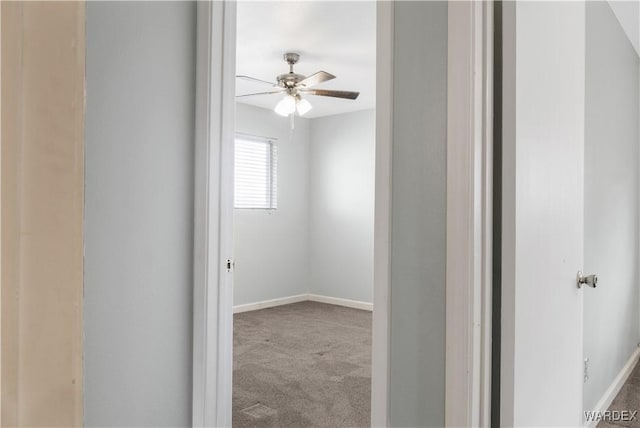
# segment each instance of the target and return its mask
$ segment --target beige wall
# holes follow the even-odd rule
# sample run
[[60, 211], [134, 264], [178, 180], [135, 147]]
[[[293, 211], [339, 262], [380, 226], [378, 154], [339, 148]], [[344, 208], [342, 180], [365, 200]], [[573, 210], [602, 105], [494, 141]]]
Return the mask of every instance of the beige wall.
[[2, 73], [1, 138], [1, 268], [2, 351], [1, 356], [1, 426], [78, 426], [82, 424], [82, 267], [84, 75], [84, 2], [1, 2]]

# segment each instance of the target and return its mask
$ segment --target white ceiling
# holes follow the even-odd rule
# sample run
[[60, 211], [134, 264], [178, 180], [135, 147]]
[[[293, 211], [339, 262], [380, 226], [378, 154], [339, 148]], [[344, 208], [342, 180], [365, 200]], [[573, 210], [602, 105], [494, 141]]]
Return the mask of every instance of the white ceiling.
[[608, 1], [613, 11], [630, 41], [639, 55], [640, 53], [640, 3], [636, 0], [630, 1]]
[[[293, 69], [296, 73], [308, 76], [321, 70], [337, 76], [332, 80], [318, 85], [317, 88], [356, 91], [361, 92], [357, 100], [350, 100], [316, 96], [305, 96], [314, 108], [304, 116], [311, 118], [375, 108], [375, 70], [376, 6], [374, 1], [339, 2], [335, 1], [299, 1], [295, 2], [267, 1], [238, 1], [237, 6], [237, 57], [236, 74], [249, 76], [275, 83], [277, 75], [288, 72], [288, 66], [281, 56], [286, 52], [300, 53], [300, 60]], [[270, 109], [282, 98], [281, 94], [240, 98], [240, 102]], [[269, 86], [236, 79], [236, 95], [268, 91]]]

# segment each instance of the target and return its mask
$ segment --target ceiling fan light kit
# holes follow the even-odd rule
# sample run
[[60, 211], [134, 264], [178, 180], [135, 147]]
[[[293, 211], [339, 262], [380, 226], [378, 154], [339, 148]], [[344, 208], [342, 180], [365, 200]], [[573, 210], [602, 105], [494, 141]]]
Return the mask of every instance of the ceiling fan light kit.
[[327, 72], [320, 71], [308, 77], [298, 74], [293, 71], [293, 67], [299, 60], [300, 56], [296, 53], [285, 53], [283, 57], [289, 66], [289, 72], [281, 75], [277, 76], [277, 84], [272, 84], [262, 80], [240, 75], [236, 77], [255, 82], [272, 85], [272, 91], [241, 95], [236, 97], [243, 97], [281, 93], [285, 94], [284, 98], [279, 101], [273, 110], [278, 114], [285, 117], [296, 114], [302, 116], [311, 110], [312, 106], [310, 102], [302, 97], [303, 94], [319, 96], [326, 96], [354, 100], [358, 97], [359, 92], [315, 89], [308, 89], [314, 86], [337, 77]]
[[299, 94], [295, 96], [287, 95], [275, 106], [274, 111], [278, 114], [282, 116], [286, 117], [295, 112], [297, 112], [299, 116], [302, 116], [312, 109], [312, 105], [305, 99], [303, 99]]
[[312, 106], [310, 102], [305, 99], [302, 99], [299, 94], [296, 98], [296, 108], [299, 115], [302, 116], [312, 109]]
[[289, 95], [285, 95], [285, 97], [278, 102], [274, 109], [275, 112], [280, 115], [286, 117], [295, 112], [296, 108], [296, 99]]

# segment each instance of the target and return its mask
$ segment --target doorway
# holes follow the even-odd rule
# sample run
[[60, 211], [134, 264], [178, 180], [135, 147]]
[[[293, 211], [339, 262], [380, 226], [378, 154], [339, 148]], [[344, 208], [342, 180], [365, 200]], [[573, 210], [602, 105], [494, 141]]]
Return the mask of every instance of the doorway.
[[[485, 52], [476, 45], [487, 43], [490, 25], [485, 24], [485, 5], [472, 3], [402, 3], [381, 2], [377, 4], [376, 47], [378, 55], [376, 85], [376, 155], [374, 244], [374, 310], [372, 322], [372, 425], [407, 424], [470, 424], [486, 418], [474, 403], [485, 403], [486, 370], [488, 336], [484, 332], [491, 324], [476, 323], [476, 310], [486, 314], [487, 276], [469, 276], [471, 270], [484, 265], [487, 210], [474, 211], [471, 201], [481, 204], [491, 193], [478, 173], [490, 170], [485, 154], [489, 140], [482, 131], [485, 118], [484, 88], [486, 84]], [[198, 100], [196, 114], [196, 238], [194, 329], [194, 425], [231, 426], [232, 315], [234, 277], [232, 250], [233, 192], [224, 178], [233, 175], [235, 73], [236, 2], [198, 4]], [[434, 232], [440, 239], [420, 239], [420, 254], [412, 250], [413, 234], [397, 241], [412, 257], [395, 259], [398, 263], [412, 262], [391, 276], [391, 231], [400, 218], [391, 221], [392, 192], [391, 167], [400, 174], [394, 182], [394, 194], [404, 194], [399, 214], [415, 205], [414, 194], [437, 210], [438, 221], [424, 223], [422, 216], [408, 216], [401, 231], [408, 233], [413, 222], [421, 234]], [[396, 117], [405, 124], [393, 126], [392, 115], [400, 104], [393, 99], [417, 101], [416, 92], [437, 93], [433, 103], [438, 113], [434, 116], [431, 104], [422, 102], [415, 108], [405, 108]], [[421, 189], [412, 184], [417, 177], [409, 172], [416, 169], [434, 177], [433, 186]], [[402, 139], [403, 160], [391, 163], [391, 139]], [[391, 337], [390, 318], [397, 319], [394, 345], [396, 360], [390, 359]], [[390, 303], [390, 281], [403, 283], [403, 289], [395, 288], [396, 316]], [[430, 254], [439, 274], [434, 277], [419, 255]], [[420, 320], [432, 327], [417, 331], [417, 336], [405, 334]], [[426, 404], [420, 391], [435, 381]], [[415, 152], [415, 144], [433, 143], [428, 150]], [[410, 30], [423, 31], [428, 47]], [[393, 93], [400, 87], [406, 88], [402, 95]], [[429, 80], [420, 71], [430, 70]], [[423, 278], [429, 286], [418, 286]], [[410, 308], [403, 306], [402, 301], [410, 302]], [[394, 34], [405, 41], [394, 41]], [[446, 278], [443, 268], [446, 253]], [[469, 104], [475, 106], [471, 117]], [[422, 301], [432, 309], [417, 304]], [[425, 162], [433, 167], [425, 170]]]
[[234, 249], [233, 394], [232, 426], [344, 426], [363, 427], [371, 425], [371, 331], [373, 298], [374, 185], [375, 179], [376, 2], [239, 2], [236, 11], [236, 104], [235, 108], [233, 245]]

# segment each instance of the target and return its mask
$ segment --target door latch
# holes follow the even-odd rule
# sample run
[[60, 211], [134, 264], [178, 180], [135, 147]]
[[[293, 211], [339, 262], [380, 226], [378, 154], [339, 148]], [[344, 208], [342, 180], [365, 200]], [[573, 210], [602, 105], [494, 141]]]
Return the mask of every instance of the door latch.
[[593, 274], [592, 275], [584, 276], [581, 271], [578, 271], [577, 278], [577, 284], [578, 288], [582, 288], [583, 285], [586, 285], [590, 287], [595, 288], [597, 287], [598, 279], [597, 275]]
[[235, 263], [233, 259], [228, 259], [227, 258], [226, 263], [227, 272], [231, 272], [233, 269], [235, 265]]

